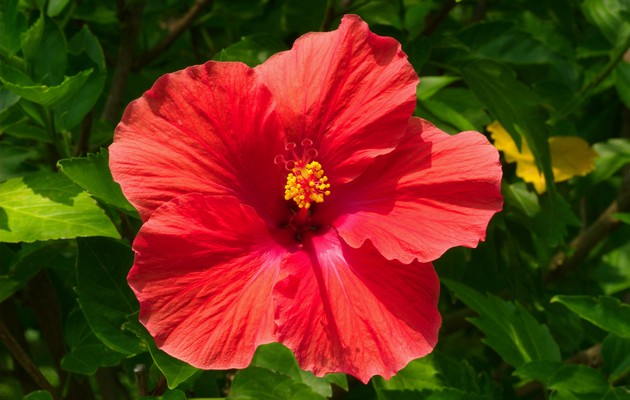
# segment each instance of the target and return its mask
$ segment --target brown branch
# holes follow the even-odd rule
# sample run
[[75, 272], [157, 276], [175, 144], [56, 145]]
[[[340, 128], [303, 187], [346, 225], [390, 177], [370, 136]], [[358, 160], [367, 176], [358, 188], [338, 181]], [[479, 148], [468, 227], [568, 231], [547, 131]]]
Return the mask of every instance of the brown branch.
[[325, 14], [322, 24], [320, 26], [320, 31], [326, 31], [330, 30], [332, 22], [334, 19], [336, 15], [334, 7], [331, 0], [328, 0], [327, 2]]
[[125, 387], [120, 383], [117, 374], [117, 370], [113, 367], [106, 367], [97, 369], [95, 376], [97, 385], [99, 389], [101, 400], [128, 400], [130, 397]]
[[46, 390], [51, 393], [52, 397], [56, 400], [59, 399], [54, 388], [43, 375], [35, 364], [13, 336], [2, 320], [0, 320], [0, 340], [13, 356], [18, 363], [24, 368], [35, 383], [42, 389]]
[[435, 32], [439, 26], [447, 17], [450, 12], [457, 4], [456, 0], [447, 0], [433, 17], [427, 20], [425, 29], [423, 30], [422, 35], [429, 36]]
[[147, 369], [144, 364], [138, 364], [133, 369], [134, 373], [137, 392], [137, 395], [140, 397], [146, 396], [148, 392], [147, 383], [148, 378]]
[[66, 352], [65, 343], [63, 335], [63, 325], [59, 300], [56, 292], [47, 270], [44, 267], [35, 277], [31, 279], [26, 288], [24, 302], [32, 311], [35, 316], [41, 332], [43, 341], [45, 342], [54, 363], [54, 366], [62, 382], [67, 379], [67, 373], [61, 367], [61, 360]]
[[625, 168], [623, 180], [618, 198], [602, 213], [594, 223], [576, 237], [569, 245], [569, 250], [558, 253], [553, 258], [544, 281], [549, 282], [556, 280], [568, 272], [573, 270], [583, 262], [587, 257], [590, 251], [620, 225], [620, 221], [614, 218], [613, 214], [617, 212], [626, 212], [630, 211], [630, 166]]
[[112, 83], [106, 103], [100, 118], [115, 124], [121, 106], [128, 77], [133, 64], [133, 58], [140, 32], [142, 14], [145, 4], [145, 0], [118, 0], [117, 3], [119, 26], [121, 31], [121, 41], [118, 52]]
[[133, 65], [133, 70], [138, 70], [152, 62], [171, 46], [194, 21], [204, 8], [212, 3], [212, 0], [195, 0], [190, 9], [181, 17], [169, 25], [169, 33], [156, 45], [141, 56]]

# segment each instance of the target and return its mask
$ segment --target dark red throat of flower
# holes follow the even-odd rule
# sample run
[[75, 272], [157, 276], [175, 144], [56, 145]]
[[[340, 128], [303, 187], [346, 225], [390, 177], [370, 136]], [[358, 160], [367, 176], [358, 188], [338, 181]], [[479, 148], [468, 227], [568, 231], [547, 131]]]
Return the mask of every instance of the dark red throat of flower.
[[313, 203], [323, 203], [326, 196], [330, 196], [330, 184], [320, 163], [312, 159], [317, 156], [317, 151], [312, 147], [312, 141], [305, 139], [301, 144], [303, 148], [303, 152], [302, 157], [298, 158], [295, 152], [296, 144], [290, 143], [284, 148], [292, 155], [292, 160], [286, 161], [282, 155], [276, 158], [276, 163], [284, 163], [286, 170], [289, 171], [284, 189], [285, 189], [285, 200], [294, 202], [297, 207], [297, 211], [292, 217], [289, 224], [298, 234], [311, 228], [310, 219], [310, 213], [313, 211], [311, 207]]

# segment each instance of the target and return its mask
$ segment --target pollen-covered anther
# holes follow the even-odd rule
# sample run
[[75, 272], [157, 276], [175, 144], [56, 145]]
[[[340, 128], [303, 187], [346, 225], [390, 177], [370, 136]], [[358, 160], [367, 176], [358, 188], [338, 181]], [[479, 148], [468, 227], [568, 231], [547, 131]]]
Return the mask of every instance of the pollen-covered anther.
[[285, 186], [285, 200], [293, 200], [301, 208], [309, 209], [313, 202], [318, 203], [324, 202], [325, 196], [330, 196], [330, 184], [326, 182], [329, 180], [324, 174], [321, 164], [315, 161], [304, 164], [298, 161], [287, 176], [287, 182]]

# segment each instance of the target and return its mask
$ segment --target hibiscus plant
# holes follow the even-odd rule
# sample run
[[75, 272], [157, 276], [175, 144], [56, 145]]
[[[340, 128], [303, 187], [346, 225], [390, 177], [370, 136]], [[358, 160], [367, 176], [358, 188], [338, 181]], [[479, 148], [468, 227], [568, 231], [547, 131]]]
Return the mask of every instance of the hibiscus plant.
[[630, 399], [630, 38], [630, 3], [623, 0], [500, 1], [496, 0], [116, 0], [0, 0], [0, 400], [117, 399], [314, 399]]

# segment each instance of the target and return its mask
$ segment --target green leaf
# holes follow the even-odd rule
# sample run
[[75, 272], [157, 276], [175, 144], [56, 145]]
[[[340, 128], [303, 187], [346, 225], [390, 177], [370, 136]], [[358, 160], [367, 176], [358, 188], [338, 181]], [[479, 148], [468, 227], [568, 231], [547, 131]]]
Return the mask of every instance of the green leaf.
[[106, 72], [106, 66], [104, 54], [98, 38], [90, 30], [88, 25], [84, 25], [82, 29], [72, 37], [68, 45], [70, 54], [77, 55], [85, 53], [94, 64], [99, 72]]
[[194, 367], [169, 355], [157, 347], [154, 340], [146, 329], [138, 321], [138, 313], [127, 316], [127, 321], [125, 328], [140, 338], [148, 349], [153, 360], [158, 368], [165, 376], [169, 389], [173, 389], [186, 380], [195, 374], [198, 370]]
[[372, 1], [361, 2], [361, 7], [358, 8], [352, 11], [357, 14], [371, 26], [378, 25], [384, 25], [393, 27], [399, 30], [403, 29], [403, 22], [401, 18], [401, 2], [389, 0], [370, 0]]
[[259, 367], [268, 369], [274, 372], [286, 375], [296, 382], [304, 383], [321, 396], [328, 397], [332, 396], [331, 384], [335, 384], [341, 388], [348, 389], [347, 380], [345, 374], [329, 374], [322, 378], [318, 378], [311, 372], [301, 370], [291, 350], [278, 343], [272, 343], [266, 345], [260, 346], [257, 350], [252, 361], [251, 366]]
[[581, 222], [574, 214], [570, 204], [557, 192], [551, 193], [541, 198], [541, 212], [538, 213], [528, 222], [536, 233], [544, 242], [548, 247], [554, 247], [563, 242], [568, 233], [567, 226], [580, 226]]
[[483, 107], [467, 88], [445, 88], [432, 95], [431, 97], [419, 103], [418, 106], [421, 116], [423, 108], [427, 110], [429, 114], [428, 118], [439, 126], [441, 121], [455, 128], [450, 130], [447, 126], [444, 129], [453, 133], [470, 130], [480, 130], [491, 121], [483, 111]]
[[379, 399], [431, 398], [440, 399], [444, 398], [469, 399], [490, 399], [495, 397], [493, 393], [486, 389], [481, 379], [482, 375], [475, 371], [466, 361], [453, 358], [439, 352], [435, 352], [429, 355], [411, 362], [389, 380], [378, 377], [373, 378], [372, 383], [377, 393]]
[[185, 381], [196, 373], [198, 370], [194, 367], [182, 361], [172, 357], [163, 351], [158, 349], [155, 345], [150, 345], [149, 348], [150, 353], [156, 365], [162, 372], [166, 378], [169, 389], [174, 389], [181, 383]]
[[47, 10], [46, 12], [48, 16], [53, 17], [54, 17], [60, 14], [61, 12], [69, 2], [69, 0], [49, 0], [48, 3]]
[[406, 7], [404, 21], [405, 28], [409, 33], [409, 38], [415, 38], [422, 33], [426, 25], [425, 23], [428, 15], [433, 7], [433, 1], [422, 1], [420, 2]]
[[609, 296], [601, 296], [597, 297], [581, 295], [558, 295], [552, 298], [551, 302], [560, 302], [582, 318], [607, 331], [618, 336], [626, 338], [630, 338], [630, 305], [622, 303], [617, 299]]
[[99, 154], [89, 154], [85, 157], [58, 160], [58, 168], [75, 183], [80, 186], [91, 195], [109, 205], [116, 207], [133, 215], [137, 215], [135, 208], [130, 204], [124, 196], [119, 186], [113, 179], [109, 166], [109, 156], [107, 148], [102, 148]]
[[445, 87], [461, 79], [459, 77], [451, 76], [423, 76], [417, 88], [417, 97], [419, 101], [423, 101], [428, 99], [436, 93]]
[[18, 13], [17, 8], [19, 0], [0, 0], [0, 54], [4, 52], [8, 55], [11, 55], [17, 52], [20, 48], [20, 35], [27, 29], [26, 20], [22, 14]]
[[525, 138], [540, 169], [544, 173], [547, 183], [547, 188], [552, 194], [555, 190], [548, 140], [548, 131], [545, 114], [540, 104], [541, 103], [525, 84], [516, 79], [514, 72], [504, 65], [489, 61], [471, 62], [463, 71], [464, 79], [475, 95], [490, 111], [493, 116], [498, 120], [520, 147], [521, 137]]
[[621, 292], [630, 288], [630, 241], [613, 249], [602, 256], [598, 267], [594, 272], [594, 276], [606, 295], [610, 295]]
[[26, 395], [21, 399], [26, 400], [53, 400], [53, 398], [51, 394], [47, 391], [42, 390], [38, 390], [30, 393]]
[[630, 213], [612, 213], [611, 216], [616, 219], [624, 223], [629, 224], [630, 224]]
[[441, 281], [461, 300], [469, 307], [480, 314], [480, 318], [473, 318], [469, 320], [486, 335], [484, 342], [493, 349], [507, 362], [515, 367], [534, 361], [544, 360], [551, 361], [560, 361], [560, 352], [558, 346], [545, 325], [539, 323], [524, 307], [517, 303], [510, 303], [492, 295], [485, 296], [475, 290], [460, 283], [445, 279]]
[[621, 338], [610, 333], [604, 340], [602, 344], [601, 353], [604, 364], [604, 370], [609, 376], [609, 381], [614, 382], [625, 375], [630, 372], [630, 338]]
[[630, 107], [630, 62], [620, 62], [617, 66], [614, 72], [617, 92], [620, 98], [629, 109]]
[[123, 329], [128, 316], [138, 311], [139, 307], [138, 303], [126, 280], [127, 274], [133, 263], [133, 251], [123, 242], [105, 238], [83, 238], [77, 240], [78, 248], [77, 271], [77, 285], [76, 289], [79, 304], [85, 316], [95, 335], [104, 343], [114, 350], [127, 355], [132, 355], [147, 351], [145, 347], [136, 335]]
[[228, 399], [233, 400], [323, 400], [326, 398], [313, 391], [310, 387], [303, 383], [297, 382], [287, 375], [264, 368], [256, 367], [249, 367], [245, 369], [237, 372], [233, 381]]
[[104, 212], [89, 195], [63, 175], [51, 173], [39, 173], [30, 176], [11, 179], [0, 184], [0, 241], [7, 242], [32, 242], [38, 240], [63, 239], [90, 236], [120, 237], [117, 230]]
[[582, 4], [582, 10], [584, 14], [592, 23], [596, 25], [612, 45], [616, 46], [622, 43], [630, 34], [630, 6], [626, 0], [585, 0]]
[[46, 17], [44, 13], [41, 13], [39, 18], [21, 37], [22, 52], [28, 68], [29, 74], [36, 82], [49, 86], [57, 86], [63, 79], [67, 64], [67, 45], [65, 36], [61, 30], [52, 19]]
[[7, 89], [20, 96], [35, 103], [46, 106], [50, 106], [68, 99], [75, 95], [86, 82], [94, 69], [84, 70], [72, 76], [64, 76], [63, 80], [60, 84], [53, 86], [48, 86], [36, 83], [23, 73], [7, 65], [0, 64], [0, 80]]
[[325, 18], [328, 0], [311, 0], [307, 2], [300, 0], [284, 0], [282, 7], [283, 17], [283, 23], [289, 32], [303, 33], [311, 31], [317, 31], [321, 28], [320, 24]]
[[[186, 400], [187, 398], [185, 392], [178, 390], [168, 390], [161, 396], [149, 396], [141, 397], [141, 400]], [[224, 400], [224, 398], [206, 398], [200, 399], [197, 400]]]
[[[73, 128], [81, 122], [89, 111], [93, 108], [102, 93], [105, 84], [106, 74], [105, 58], [100, 44], [98, 39], [90, 30], [86, 24], [69, 42], [69, 51], [74, 55], [79, 56], [85, 54], [95, 67], [94, 73], [90, 75], [85, 84], [79, 88], [73, 96], [55, 105], [55, 122], [58, 130], [69, 130]], [[84, 61], [82, 65], [87, 64]]]
[[[427, 62], [430, 56], [432, 43], [427, 37], [423, 36], [418, 36], [418, 37], [409, 42], [405, 43], [403, 46], [404, 51], [408, 56], [409, 61], [412, 65], [416, 71], [421, 71], [424, 66]], [[420, 83], [422, 85], [422, 78]]]
[[630, 139], [613, 138], [603, 143], [596, 143], [593, 147], [599, 156], [595, 159], [596, 167], [594, 171], [584, 178], [585, 184], [592, 185], [607, 180], [627, 164], [630, 163]]
[[70, 351], [61, 359], [61, 366], [65, 371], [88, 375], [93, 375], [98, 368], [117, 365], [126, 355], [113, 350], [107, 346], [96, 337], [79, 309], [75, 309], [68, 315], [65, 325], [65, 338]]
[[4, 126], [0, 127], [4, 131], [1, 133], [5, 133], [14, 137], [24, 139], [29, 139], [44, 143], [52, 143], [51, 137], [45, 129], [35, 125], [33, 125], [25, 118]]
[[514, 374], [526, 380], [535, 380], [540, 382], [544, 385], [548, 387], [550, 378], [560, 369], [565, 365], [561, 362], [557, 361], [546, 361], [535, 361], [523, 364], [514, 371]]
[[[514, 64], [538, 64], [557, 63], [563, 61], [563, 57], [545, 43], [541, 41], [530, 32], [524, 30], [522, 22], [500, 20], [476, 24], [460, 32], [458, 38], [471, 49], [474, 58], [481, 59], [487, 59]], [[544, 22], [537, 19], [536, 23], [538, 31], [544, 26]], [[554, 33], [553, 29], [547, 29], [548, 37]], [[556, 34], [556, 39], [563, 38]], [[531, 14], [526, 14], [531, 18]]]
[[60, 250], [66, 244], [57, 242], [39, 242], [41, 243], [26, 244], [18, 251], [8, 264], [8, 270], [0, 276], [0, 302], [4, 301], [26, 285]]
[[504, 194], [506, 203], [520, 210], [528, 217], [532, 217], [540, 212], [541, 208], [539, 203], [538, 196], [532, 191], [528, 190], [526, 184], [523, 182], [518, 182], [516, 183], [504, 186]]
[[576, 399], [583, 400], [599, 400], [610, 391], [610, 387], [601, 373], [596, 370], [583, 365], [567, 365], [557, 371], [549, 380], [549, 388], [555, 392], [552, 395], [551, 399], [556, 400], [572, 400]]
[[8, 90], [6, 90], [2, 87], [0, 87], [0, 115], [6, 111], [18, 102], [20, 98], [19, 96]]
[[260, 33], [244, 37], [238, 42], [227, 47], [214, 57], [215, 60], [222, 61], [240, 61], [251, 67], [253, 67], [263, 62], [271, 56], [276, 53], [287, 49], [286, 45], [279, 39], [272, 35]]

